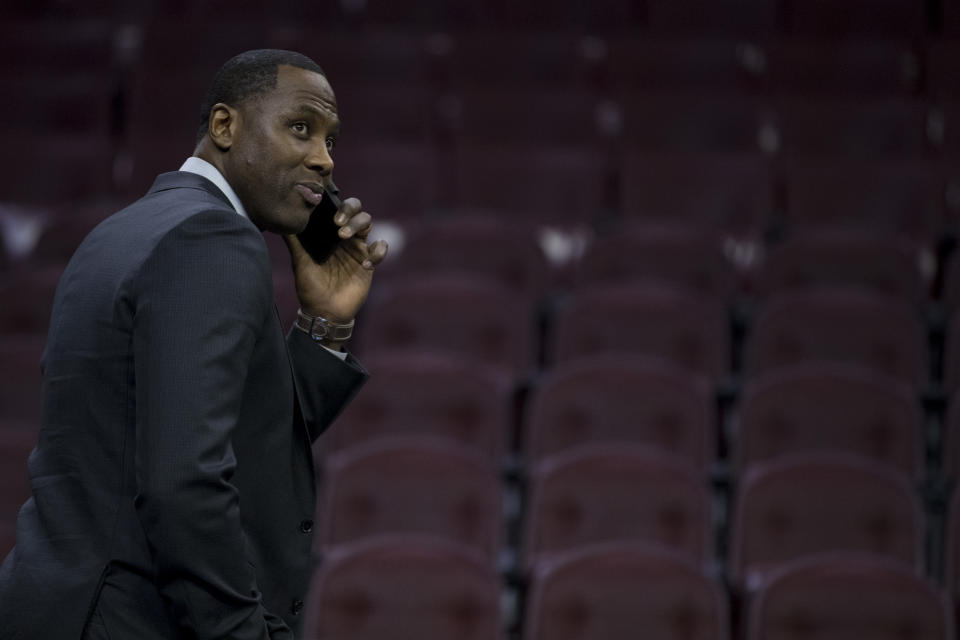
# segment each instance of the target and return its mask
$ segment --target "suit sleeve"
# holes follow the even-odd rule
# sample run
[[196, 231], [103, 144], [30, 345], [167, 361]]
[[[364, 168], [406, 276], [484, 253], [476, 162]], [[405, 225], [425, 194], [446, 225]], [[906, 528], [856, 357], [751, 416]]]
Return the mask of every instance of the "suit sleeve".
[[253, 566], [249, 562], [241, 520], [238, 490], [231, 481], [237, 463], [230, 439], [238, 417], [249, 360], [266, 315], [272, 311], [269, 264], [261, 235], [249, 222], [231, 211], [210, 211], [193, 216], [168, 233], [156, 246], [136, 277], [133, 342], [136, 395], [136, 476], [138, 494], [135, 505], [151, 549], [160, 590], [184, 636], [201, 639], [226, 638], [240, 640], [269, 638], [268, 628]]
[[367, 372], [351, 354], [342, 360], [315, 342], [304, 332], [293, 327], [286, 338], [293, 366], [294, 378], [303, 418], [313, 441], [321, 435], [358, 392], [369, 376]]

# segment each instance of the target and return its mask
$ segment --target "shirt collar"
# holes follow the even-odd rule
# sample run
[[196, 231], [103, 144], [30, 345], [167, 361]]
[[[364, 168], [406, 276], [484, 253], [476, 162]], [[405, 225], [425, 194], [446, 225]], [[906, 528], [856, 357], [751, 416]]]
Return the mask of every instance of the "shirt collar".
[[210, 163], [198, 157], [195, 156], [187, 158], [178, 171], [193, 173], [201, 176], [213, 182], [224, 194], [238, 214], [248, 219], [247, 214], [242, 204], [234, 191], [217, 168]]

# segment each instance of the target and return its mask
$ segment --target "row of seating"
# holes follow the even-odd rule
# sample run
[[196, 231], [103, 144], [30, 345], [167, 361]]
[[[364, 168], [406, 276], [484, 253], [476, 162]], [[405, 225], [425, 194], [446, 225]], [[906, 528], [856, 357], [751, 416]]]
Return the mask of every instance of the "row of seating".
[[490, 1], [480, 6], [466, 0], [434, 0], [411, 3], [386, 0], [307, 2], [300, 0], [276, 2], [253, 0], [231, 4], [222, 0], [191, 2], [168, 0], [131, 5], [113, 0], [45, 0], [38, 2], [16, 1], [4, 6], [10, 15], [69, 17], [92, 17], [134, 20], [168, 19], [187, 24], [204, 25], [223, 16], [229, 22], [252, 23], [259, 21], [297, 25], [297, 18], [335, 28], [398, 28], [412, 30], [453, 29], [470, 31], [484, 28], [588, 31], [710, 34], [714, 33], [765, 34], [781, 32], [820, 36], [879, 35], [913, 37], [936, 31], [960, 36], [960, 8], [954, 0], [932, 3], [903, 0], [825, 0], [801, 2], [770, 0], [600, 0], [586, 4], [574, 0], [526, 2], [519, 5], [503, 0]]
[[[637, 544], [597, 545], [562, 554], [539, 566], [534, 576], [521, 635], [526, 640], [624, 640], [636, 638], [639, 628], [647, 638], [715, 640], [743, 637], [753, 640], [784, 640], [807, 637], [943, 640], [953, 638], [953, 623], [944, 593], [898, 563], [868, 554], [840, 553], [813, 556], [790, 564], [765, 581], [752, 601], [743, 636], [731, 621], [731, 606], [720, 585], [687, 560], [660, 548]], [[341, 638], [468, 638], [472, 640], [501, 638], [497, 579], [478, 559], [461, 548], [446, 546], [433, 539], [394, 537], [349, 546], [330, 555], [315, 582], [307, 608], [305, 637], [314, 640]]]

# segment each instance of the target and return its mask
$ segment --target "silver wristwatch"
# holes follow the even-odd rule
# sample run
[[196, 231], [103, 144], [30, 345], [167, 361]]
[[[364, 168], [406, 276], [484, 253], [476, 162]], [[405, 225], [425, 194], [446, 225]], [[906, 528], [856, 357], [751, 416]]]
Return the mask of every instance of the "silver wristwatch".
[[352, 336], [353, 328], [355, 323], [352, 319], [348, 324], [336, 323], [319, 316], [315, 317], [306, 314], [299, 308], [294, 326], [304, 332], [316, 341], [345, 342]]

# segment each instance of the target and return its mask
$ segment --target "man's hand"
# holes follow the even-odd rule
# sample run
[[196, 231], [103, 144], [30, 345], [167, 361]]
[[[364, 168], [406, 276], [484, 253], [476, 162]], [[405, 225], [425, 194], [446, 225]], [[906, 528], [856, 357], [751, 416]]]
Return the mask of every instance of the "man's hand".
[[304, 312], [312, 316], [320, 316], [337, 323], [347, 323], [357, 314], [368, 294], [374, 268], [385, 258], [388, 247], [385, 241], [381, 240], [368, 244], [367, 239], [372, 228], [372, 219], [369, 213], [362, 211], [360, 201], [354, 197], [343, 201], [334, 218], [340, 240], [336, 248], [327, 260], [321, 263], [315, 262], [303, 247], [296, 235], [284, 235], [285, 240], [291, 255], [297, 295]]

